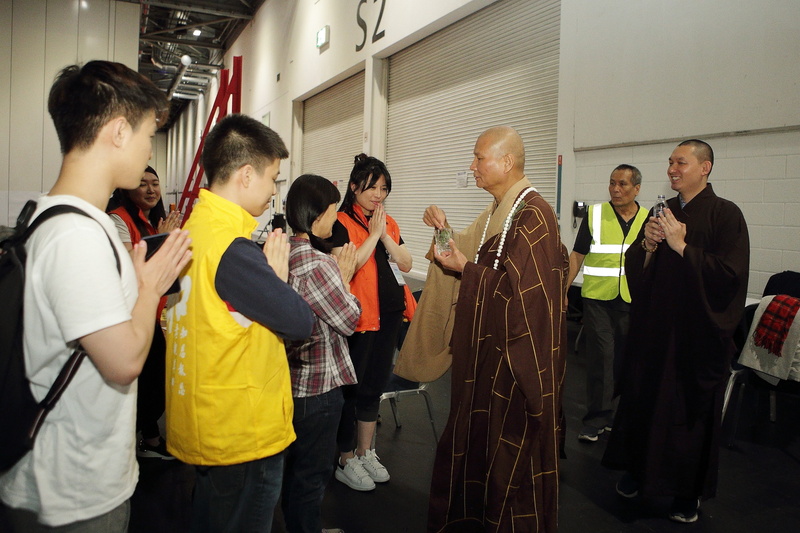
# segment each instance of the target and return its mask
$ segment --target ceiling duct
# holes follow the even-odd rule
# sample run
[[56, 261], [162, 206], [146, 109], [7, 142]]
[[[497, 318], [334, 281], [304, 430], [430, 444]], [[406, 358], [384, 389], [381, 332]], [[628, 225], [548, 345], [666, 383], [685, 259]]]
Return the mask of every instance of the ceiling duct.
[[192, 59], [189, 55], [185, 55], [181, 57], [181, 65], [176, 74], [167, 94], [167, 99], [172, 99], [173, 95], [180, 84], [189, 66], [191, 65]]
[[[219, 69], [224, 68], [223, 62], [225, 54], [252, 19], [265, 0], [119, 0], [140, 5], [139, 72], [148, 77], [172, 99], [169, 117], [161, 129], [168, 130], [183, 110], [188, 99], [197, 99], [199, 94], [203, 94]], [[183, 56], [190, 57], [190, 66], [180, 63]], [[201, 31], [199, 35], [194, 35], [196, 29]]]

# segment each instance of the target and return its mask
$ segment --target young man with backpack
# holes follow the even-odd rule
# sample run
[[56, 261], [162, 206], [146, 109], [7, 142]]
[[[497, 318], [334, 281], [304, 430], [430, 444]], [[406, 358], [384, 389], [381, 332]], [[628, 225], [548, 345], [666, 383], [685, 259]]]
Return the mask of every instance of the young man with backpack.
[[43, 423], [33, 449], [0, 476], [0, 495], [16, 531], [85, 531], [126, 532], [131, 498], [138, 478], [134, 433], [137, 379], [146, 358], [153, 333], [152, 322], [159, 300], [191, 258], [187, 231], [174, 230], [156, 254], [145, 263], [146, 245], [138, 245], [129, 257], [104, 209], [114, 188], [136, 188], [152, 152], [151, 139], [168, 105], [163, 93], [144, 77], [121, 64], [93, 60], [82, 67], [72, 66], [62, 69], [49, 93], [48, 107], [59, 137], [63, 160], [57, 181], [48, 194], [40, 198], [32, 220], [49, 207], [63, 204], [77, 207], [88, 215], [62, 214], [44, 221], [27, 240], [27, 261], [25, 266], [23, 342], [26, 372], [34, 398], [41, 401], [78, 344], [89, 354]]

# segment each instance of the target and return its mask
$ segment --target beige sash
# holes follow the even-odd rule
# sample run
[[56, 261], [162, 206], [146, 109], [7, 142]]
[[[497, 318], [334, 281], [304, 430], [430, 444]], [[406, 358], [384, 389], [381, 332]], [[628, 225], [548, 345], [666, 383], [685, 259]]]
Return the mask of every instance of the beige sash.
[[[452, 334], [454, 316], [460, 283], [460, 274], [443, 269], [433, 258], [432, 249], [426, 256], [431, 262], [420, 301], [396, 363], [394, 373], [411, 381], [428, 382], [438, 379], [449, 369], [452, 359], [449, 346]], [[531, 184], [524, 176], [508, 190], [499, 205], [494, 200], [468, 228], [454, 235], [455, 246], [472, 262], [480, 245], [480, 241], [487, 218], [491, 216], [485, 240], [488, 240], [501, 232], [506, 218], [518, 195]]]

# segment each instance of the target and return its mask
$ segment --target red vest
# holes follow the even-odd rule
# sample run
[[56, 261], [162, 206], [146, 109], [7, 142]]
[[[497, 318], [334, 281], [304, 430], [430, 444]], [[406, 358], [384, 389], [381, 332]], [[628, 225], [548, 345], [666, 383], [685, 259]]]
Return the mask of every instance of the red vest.
[[[142, 236], [138, 228], [134, 222], [131, 216], [125, 208], [121, 206], [109, 213], [110, 214], [114, 214], [120, 217], [125, 223], [128, 229], [131, 239], [131, 244], [132, 246], [136, 244], [141, 240]], [[152, 235], [156, 234], [156, 231], [144, 215], [140, 208], [139, 210], [139, 218], [143, 221], [150, 232], [149, 234]]]
[[[120, 207], [109, 212], [109, 214], [114, 214], [120, 217], [127, 226], [131, 240], [132, 247], [142, 239], [141, 233], [128, 212], [124, 207], [120, 206]], [[144, 221], [147, 229], [151, 232], [150, 235], [155, 235], [157, 232], [144, 215], [141, 209], [139, 209], [139, 218]], [[159, 321], [163, 310], [166, 305], [167, 300], [166, 296], [161, 298], [157, 311], [157, 319]]]

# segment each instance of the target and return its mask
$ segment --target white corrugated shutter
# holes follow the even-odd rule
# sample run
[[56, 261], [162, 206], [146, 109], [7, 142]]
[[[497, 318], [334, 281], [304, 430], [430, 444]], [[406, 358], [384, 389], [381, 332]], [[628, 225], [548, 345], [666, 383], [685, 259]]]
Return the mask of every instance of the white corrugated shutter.
[[459, 171], [469, 171], [475, 141], [481, 132], [492, 126], [510, 125], [520, 132], [526, 147], [526, 174], [546, 200], [554, 205], [556, 196], [557, 166], [556, 143], [559, 58], [560, 0], [502, 0], [391, 56], [389, 65], [387, 143], [386, 163], [391, 174], [393, 187], [386, 209], [399, 223], [404, 240], [413, 254], [413, 274], [425, 274], [428, 264], [425, 258], [433, 231], [420, 221], [425, 208], [433, 203], [444, 209], [451, 224], [457, 231], [466, 228], [491, 200], [491, 195], [475, 186], [471, 171], [467, 176], [467, 188], [456, 188], [456, 176]]
[[364, 99], [365, 73], [361, 72], [315, 95], [304, 101], [303, 118], [303, 132], [302, 173], [312, 173], [320, 175], [338, 183], [340, 192], [344, 193], [353, 165], [354, 157], [363, 151]]

